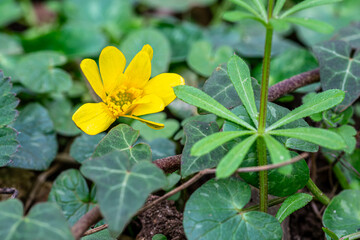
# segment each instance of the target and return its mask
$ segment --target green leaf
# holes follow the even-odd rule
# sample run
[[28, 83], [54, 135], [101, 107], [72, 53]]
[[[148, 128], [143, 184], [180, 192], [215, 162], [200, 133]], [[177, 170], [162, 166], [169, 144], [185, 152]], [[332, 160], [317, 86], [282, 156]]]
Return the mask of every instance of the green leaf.
[[216, 169], [216, 177], [219, 178], [224, 178], [228, 177], [233, 174], [236, 170], [239, 167], [246, 156], [250, 148], [255, 141], [257, 139], [258, 135], [253, 135], [243, 140], [231, 149], [221, 160], [219, 164]]
[[355, 49], [359, 49], [360, 47], [360, 22], [353, 22], [350, 26], [343, 28], [339, 31], [335, 39], [337, 40], [341, 40], [347, 42], [351, 47]]
[[251, 81], [250, 72], [248, 67], [246, 63], [238, 56], [234, 55], [228, 62], [227, 67], [229, 76], [242, 102], [256, 127], [258, 124], [257, 117], [258, 119], [258, 111], [255, 104], [255, 99]]
[[134, 130], [129, 126], [125, 124], [119, 124], [119, 125], [111, 129], [109, 133], [100, 141], [94, 152], [93, 157], [98, 157], [110, 153], [114, 151], [119, 152], [124, 152], [130, 159], [131, 165], [141, 161], [151, 161], [151, 151], [149, 145], [141, 143], [134, 145], [137, 140], [139, 136], [139, 131]]
[[263, 19], [267, 19], [267, 11], [266, 13], [265, 7], [262, 0], [251, 0], [256, 7], [258, 11], [258, 13], [259, 11]]
[[287, 129], [275, 130], [268, 132], [269, 134], [273, 135], [277, 135], [295, 138], [310, 142], [330, 149], [339, 150], [346, 148], [346, 144], [345, 143], [339, 134], [333, 132], [325, 129], [310, 127], [306, 128], [297, 128]]
[[339, 239], [336, 234], [327, 228], [322, 227], [322, 229], [327, 235], [331, 237], [332, 240], [339, 240]]
[[66, 55], [67, 57], [72, 58], [95, 56], [97, 57], [99, 54], [101, 49], [105, 47], [107, 43], [106, 37], [102, 31], [94, 25], [86, 23], [77, 22], [76, 24], [72, 24], [68, 23], [62, 26], [61, 28], [36, 37], [34, 38], [24, 39], [23, 44], [24, 47], [27, 52], [50, 50], [60, 52]]
[[198, 156], [204, 155], [205, 154], [213, 150], [227, 142], [233, 139], [241, 136], [255, 134], [255, 132], [249, 131], [229, 131], [225, 132], [218, 132], [206, 137], [195, 143], [191, 150], [191, 155]]
[[343, 0], [306, 0], [297, 4], [283, 13], [280, 17], [281, 18], [285, 18], [285, 17], [308, 8], [311, 8], [322, 5], [334, 3], [342, 1]]
[[279, 210], [277, 211], [276, 216], [280, 223], [284, 221], [286, 217], [308, 204], [312, 199], [313, 198], [311, 195], [304, 193], [297, 193], [287, 198], [282, 204]]
[[155, 76], [159, 74], [167, 71], [169, 67], [171, 55], [171, 50], [169, 42], [165, 36], [159, 31], [155, 29], [140, 29], [129, 34], [122, 42], [120, 46], [121, 51], [123, 52], [126, 58], [128, 65], [131, 60], [142, 48], [146, 44], [150, 44], [154, 51], [153, 56], [151, 67], [152, 67], [152, 76]]
[[[284, 162], [290, 160], [291, 158], [289, 150], [284, 147], [284, 145], [272, 137], [268, 134], [264, 134], [263, 137], [265, 141], [268, 152], [269, 151], [271, 158], [272, 163], [275, 164]], [[288, 165], [283, 167], [279, 168], [279, 172], [285, 174], [291, 174], [292, 169], [292, 165]]]
[[81, 163], [91, 157], [95, 150], [95, 149], [102, 138], [106, 135], [105, 133], [101, 133], [96, 135], [88, 135], [84, 133], [83, 133], [78, 137], [76, 138], [70, 148], [70, 156], [74, 158], [77, 162]]
[[184, 148], [182, 154], [182, 158], [181, 173], [183, 177], [185, 177], [196, 172], [200, 171], [204, 169], [215, 167], [219, 162], [221, 158], [225, 155], [227, 151], [225, 147], [221, 146], [215, 149], [209, 153], [202, 156], [191, 156], [190, 152], [194, 144], [200, 140], [219, 131], [218, 125], [214, 122], [209, 123], [205, 122], [192, 121], [184, 126], [184, 131], [186, 135], [186, 140]]
[[174, 87], [174, 91], [177, 97], [186, 102], [193, 105], [215, 114], [216, 115], [245, 127], [251, 130], [255, 130], [255, 128], [238, 117], [215, 100], [205, 93], [198, 89], [187, 85], [179, 86]]
[[74, 107], [72, 105], [71, 101], [64, 97], [59, 97], [61, 98], [54, 99], [53, 101], [49, 102], [46, 103], [46, 107], [52, 120], [53, 121], [55, 130], [60, 134], [66, 136], [74, 136], [80, 133], [81, 131], [75, 124], [73, 120], [72, 121], [72, 116], [75, 111]]
[[146, 161], [142, 161], [132, 164], [126, 153], [118, 151], [113, 151], [110, 154], [84, 162], [81, 168], [81, 172], [88, 178], [95, 182], [97, 188], [96, 195], [99, 203], [100, 209], [106, 221], [109, 225], [109, 229], [113, 237], [118, 236], [137, 211], [141, 208], [150, 193], [166, 185], [167, 181], [165, 176], [162, 171], [153, 164]]
[[266, 16], [267, 15], [263, 16], [260, 14], [248, 4], [245, 1], [241, 0], [230, 0], [234, 3], [245, 9], [249, 12], [252, 13], [252, 14], [260, 19], [262, 19], [265, 23], [266, 19]]
[[321, 85], [324, 90], [331, 89], [339, 89], [345, 92], [345, 100], [335, 109], [340, 112], [344, 110], [356, 100], [360, 95], [360, 73], [358, 70], [360, 67], [360, 51], [355, 52], [353, 57], [351, 54], [352, 49], [350, 45], [343, 41], [330, 41], [314, 47], [314, 51], [319, 61], [320, 67]]
[[208, 6], [214, 3], [217, 0], [181, 0], [183, 1], [175, 0], [169, 0], [165, 1], [161, 0], [141, 0], [143, 3], [153, 8], [158, 9], [170, 10], [172, 12], [185, 12], [185, 11], [190, 9], [194, 6], [198, 6], [203, 7]]
[[273, 16], [278, 16], [284, 5], [286, 1], [287, 0], [277, 0], [274, 7], [273, 12]]
[[232, 11], [228, 11], [224, 13], [223, 18], [224, 20], [232, 22], [238, 22], [244, 19], [251, 19], [262, 22], [264, 20], [260, 19], [252, 14], [247, 13], [242, 11], [234, 10]]
[[309, 116], [316, 113], [324, 111], [333, 107], [342, 102], [344, 98], [345, 93], [343, 91], [335, 89], [331, 89], [333, 90], [328, 90], [315, 95], [305, 103], [299, 107], [295, 109], [279, 120], [266, 129], [266, 131], [271, 131], [269, 130], [275, 129], [299, 119]]
[[313, 19], [303, 18], [288, 17], [281, 19], [287, 22], [293, 23], [305, 27], [314, 31], [326, 34], [328, 34], [334, 31], [334, 27], [331, 25], [321, 21]]
[[184, 214], [184, 230], [188, 239], [216, 240], [217, 239], [258, 239], [277, 240], [282, 238], [282, 230], [278, 221], [272, 216], [266, 213], [253, 211], [247, 212], [241, 212], [242, 208], [249, 202], [251, 195], [250, 187], [239, 179], [233, 178], [217, 180], [213, 179], [205, 183], [192, 194], [185, 207]]
[[50, 117], [46, 109], [39, 104], [35, 103], [31, 103], [21, 110], [19, 116], [13, 124], [12, 126], [19, 132], [18, 139], [20, 143], [20, 147], [16, 153], [15, 153], [9, 166], [27, 169], [39, 170], [43, 170], [47, 169], [56, 156], [58, 147], [53, 125]]
[[0, 116], [0, 167], [6, 165], [10, 161], [13, 154], [15, 153], [19, 146], [19, 142], [17, 140], [17, 131], [12, 128], [7, 126], [9, 124], [13, 122], [18, 113], [15, 109], [20, 101], [15, 97], [15, 94], [11, 92], [12, 88], [12, 85], [9, 78], [4, 78], [3, 72], [0, 70], [0, 110], [2, 114]]
[[[158, 29], [166, 36], [170, 43], [172, 52], [171, 57], [171, 62], [181, 62], [185, 61], [188, 54], [193, 43], [198, 40], [203, 38], [204, 33], [202, 28], [198, 25], [190, 22], [184, 22], [166, 23], [165, 27]], [[184, 75], [183, 78], [187, 79]]]
[[360, 221], [360, 206], [358, 203], [360, 196], [360, 190], [344, 190], [339, 194], [332, 199], [330, 203], [325, 210], [323, 217], [323, 223], [325, 227], [329, 229], [336, 234], [339, 238], [359, 231]]
[[75, 25], [81, 23], [85, 23], [88, 25], [94, 25], [97, 27], [106, 27], [107, 25], [116, 23], [120, 27], [125, 27], [126, 23], [131, 19], [133, 15], [131, 2], [127, 1], [107, 0], [97, 1], [99, 0], [65, 0], [63, 4], [63, 11], [69, 21]]
[[157, 234], [153, 236], [152, 239], [153, 240], [167, 240], [167, 237], [165, 235], [161, 234]]
[[22, 16], [22, 12], [20, 7], [18, 3], [13, 0], [2, 0], [0, 3], [0, 27], [6, 26], [8, 24], [18, 19]]
[[171, 138], [175, 133], [179, 129], [180, 125], [178, 121], [174, 119], [167, 119], [166, 120], [167, 116], [165, 113], [161, 112], [161, 113], [152, 114], [150, 115], [142, 116], [143, 119], [164, 124], [165, 126], [163, 129], [157, 130], [150, 128], [146, 125], [142, 123], [139, 121], [133, 121], [131, 125], [135, 130], [139, 130], [140, 132], [140, 136], [146, 140], [147, 141], [152, 141], [156, 139], [163, 138]]
[[48, 201], [55, 203], [61, 208], [63, 213], [68, 221], [68, 223], [72, 226], [85, 214], [94, 207], [96, 202], [94, 198], [90, 192], [85, 179], [82, 176], [78, 170], [72, 169], [64, 171], [55, 179], [48, 197]]
[[62, 69], [56, 68], [56, 66], [63, 65], [66, 61], [66, 57], [63, 55], [56, 52], [45, 51], [41, 52], [31, 53], [24, 56], [19, 62], [17, 68], [17, 75], [21, 83], [26, 87], [36, 93], [63, 92], [68, 91], [72, 85], [72, 81], [70, 75]]
[[213, 47], [210, 42], [203, 40], [199, 40], [201, 41], [194, 42], [191, 47], [189, 53], [187, 57], [187, 62], [190, 67], [195, 71], [201, 75], [205, 77], [210, 76], [214, 69], [220, 64], [227, 62], [229, 58], [233, 55], [233, 51], [231, 47], [227, 46], [222, 46], [213, 51]]
[[176, 153], [176, 144], [172, 141], [168, 139], [164, 138], [158, 138], [154, 140], [153, 139], [150, 143], [149, 141], [148, 143], [150, 146], [152, 154], [152, 161], [163, 158], [171, 156], [174, 156]]
[[23, 51], [21, 43], [19, 39], [15, 36], [9, 35], [2, 33], [0, 33], [0, 42], [2, 43], [0, 46], [0, 51], [1, 55], [12, 55], [21, 54]]
[[357, 141], [356, 140], [355, 135], [356, 137], [357, 132], [355, 128], [349, 125], [343, 125], [338, 128], [328, 129], [336, 133], [341, 136], [343, 140], [346, 145], [346, 147], [344, 150], [345, 153], [350, 154], [355, 150]]
[[46, 240], [50, 239], [55, 240], [69, 240], [74, 239], [71, 233], [68, 223], [55, 203], [40, 203], [35, 205], [26, 216], [22, 216], [24, 210], [21, 202], [16, 199], [12, 199], [1, 202], [0, 203], [0, 235], [3, 239], [20, 240], [31, 236], [32, 239], [42, 240]]

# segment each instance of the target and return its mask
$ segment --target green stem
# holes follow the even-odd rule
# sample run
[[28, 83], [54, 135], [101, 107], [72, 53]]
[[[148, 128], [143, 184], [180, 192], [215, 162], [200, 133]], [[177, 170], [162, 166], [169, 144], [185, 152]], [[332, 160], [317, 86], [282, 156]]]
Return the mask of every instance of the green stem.
[[[260, 137], [259, 137], [257, 141], [258, 161], [258, 166], [263, 166], [267, 164], [267, 160], [266, 147], [264, 140], [262, 137], [265, 131], [266, 125], [266, 115], [267, 109], [268, 91], [270, 68], [271, 54], [273, 31], [270, 21], [272, 15], [274, 0], [269, 0], [268, 5], [268, 19], [266, 27], [266, 35], [264, 53], [262, 73], [261, 92], [260, 102], [259, 121], [258, 133]], [[260, 171], [259, 174], [260, 203], [260, 211], [267, 212], [268, 204], [267, 200], [268, 196], [268, 171]]]
[[[278, 197], [280, 198], [276, 198], [268, 201], [268, 206], [271, 207], [279, 204], [284, 202], [287, 198], [288, 197]], [[260, 209], [260, 205], [256, 205], [246, 208], [242, 209], [240, 212], [241, 213], [243, 213], [251, 211], [256, 211]]]
[[[265, 212], [267, 212], [268, 206], [267, 207], [268, 199], [268, 172], [269, 171], [265, 170], [259, 172], [259, 191], [260, 197], [259, 195], [260, 201], [260, 211]], [[267, 165], [267, 158], [265, 141], [264, 141], [263, 137], [259, 137], [257, 140], [258, 161], [258, 166], [262, 166]]]
[[316, 185], [312, 180], [311, 178], [310, 178], [306, 185], [307, 187], [316, 198], [318, 200], [323, 204], [327, 206], [330, 202], [330, 200]]
[[225, 12], [231, 7], [232, 3], [230, 0], [223, 0], [221, 4], [215, 9], [216, 11], [213, 18], [211, 22], [212, 25], [215, 25], [221, 23], [222, 17]]

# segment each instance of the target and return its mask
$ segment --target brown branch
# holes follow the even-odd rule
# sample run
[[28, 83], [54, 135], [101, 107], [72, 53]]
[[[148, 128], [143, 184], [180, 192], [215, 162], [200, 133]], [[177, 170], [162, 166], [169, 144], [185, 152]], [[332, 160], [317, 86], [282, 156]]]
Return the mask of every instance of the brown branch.
[[15, 188], [0, 188], [0, 194], [11, 194], [11, 197], [9, 197], [13, 199], [17, 197], [19, 193], [17, 189]]
[[90, 227], [98, 222], [103, 218], [101, 214], [100, 210], [98, 206], [96, 206], [93, 208], [80, 218], [78, 222], [76, 222], [74, 226], [71, 229], [72, 233], [76, 240], [80, 239], [86, 230]]
[[180, 169], [181, 163], [181, 154], [173, 156], [172, 156], [161, 159], [155, 160], [154, 163], [156, 165], [166, 173], [171, 173], [179, 169]]
[[319, 68], [313, 70], [296, 75], [288, 79], [282, 81], [276, 84], [269, 88], [268, 100], [273, 101], [282, 96], [293, 91], [298, 88], [317, 82], [320, 80], [320, 72]]

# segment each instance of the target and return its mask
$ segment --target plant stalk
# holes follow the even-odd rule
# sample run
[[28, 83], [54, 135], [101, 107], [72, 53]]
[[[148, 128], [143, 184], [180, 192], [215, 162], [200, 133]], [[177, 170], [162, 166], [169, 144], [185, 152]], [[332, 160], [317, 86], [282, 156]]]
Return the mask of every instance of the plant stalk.
[[[271, 53], [272, 45], [273, 29], [270, 23], [270, 19], [272, 18], [272, 15], [274, 0], [268, 0], [268, 19], [266, 27], [266, 35], [264, 53], [262, 72], [261, 91], [260, 101], [259, 122], [258, 131], [259, 137], [257, 141], [258, 162], [258, 166], [263, 166], [267, 164], [267, 160], [266, 147], [265, 142], [262, 136], [265, 132], [268, 95], [270, 69]], [[268, 206], [268, 171], [259, 171], [260, 207], [260, 211], [267, 212]]]
[[311, 178], [310, 178], [306, 185], [307, 187], [316, 198], [318, 200], [323, 204], [326, 206], [330, 203], [330, 199], [320, 190], [312, 180]]

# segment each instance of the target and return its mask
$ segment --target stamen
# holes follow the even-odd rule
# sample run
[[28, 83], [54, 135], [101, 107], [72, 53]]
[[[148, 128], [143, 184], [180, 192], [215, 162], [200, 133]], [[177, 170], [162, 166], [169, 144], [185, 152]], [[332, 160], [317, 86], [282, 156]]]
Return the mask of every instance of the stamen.
[[139, 97], [140, 97], [143, 91], [139, 89], [133, 88], [128, 89], [124, 87], [122, 87], [122, 88], [107, 96], [106, 100], [105, 104], [106, 103], [109, 109], [113, 114], [116, 118], [120, 116], [125, 115], [131, 108], [133, 104], [132, 103]]

